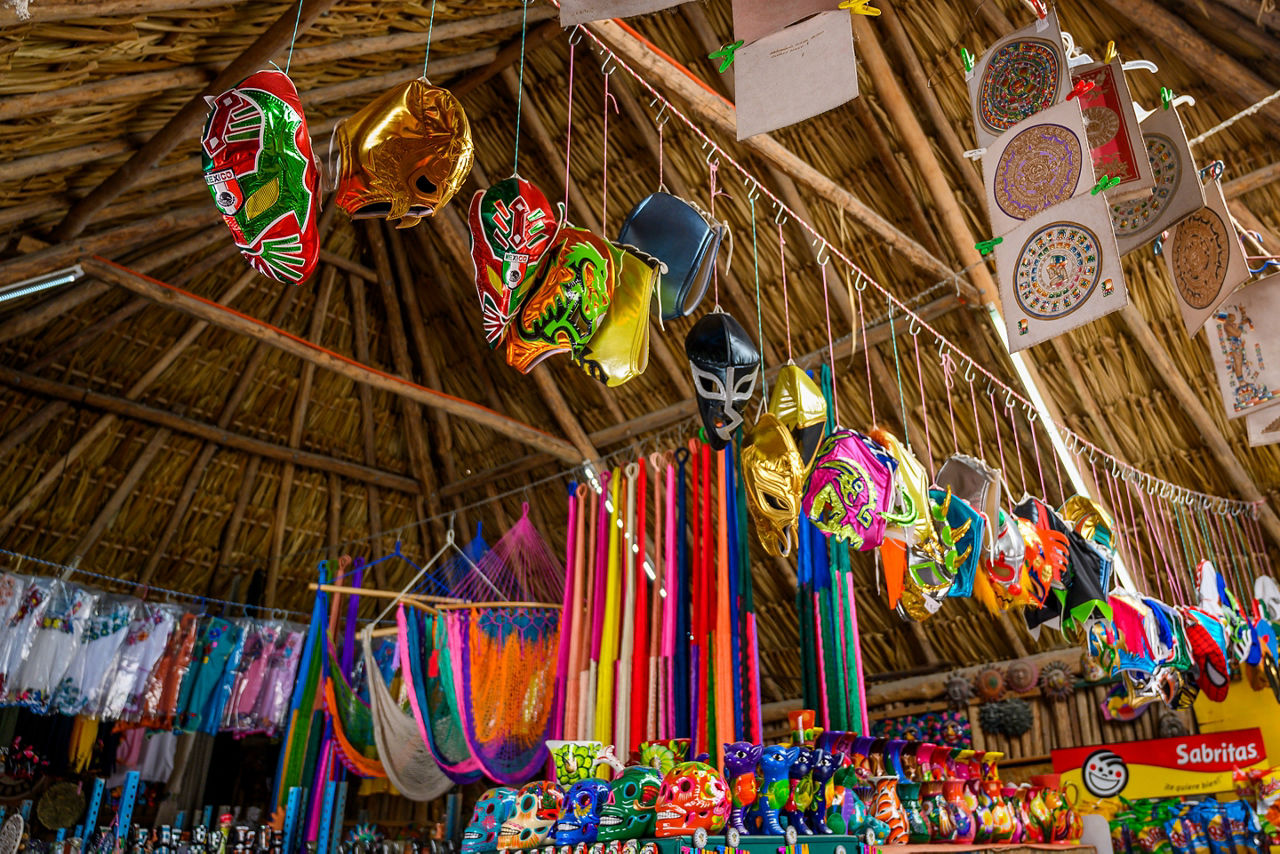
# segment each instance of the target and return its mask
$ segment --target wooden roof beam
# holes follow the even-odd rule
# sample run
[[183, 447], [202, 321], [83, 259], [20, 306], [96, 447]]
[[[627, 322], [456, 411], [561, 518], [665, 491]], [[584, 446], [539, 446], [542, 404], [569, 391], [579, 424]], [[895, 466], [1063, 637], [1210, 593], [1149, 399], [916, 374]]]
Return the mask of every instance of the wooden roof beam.
[[138, 178], [167, 155], [179, 142], [197, 131], [209, 111], [204, 95], [217, 95], [264, 65], [299, 33], [304, 33], [336, 0], [299, 0], [300, 5], [296, 10], [292, 5], [241, 54], [224, 68], [212, 82], [186, 104], [136, 152], [109, 177], [74, 205], [54, 231], [59, 240], [66, 241], [79, 235], [90, 222], [95, 214], [135, 183]]
[[1266, 186], [1280, 179], [1280, 162], [1275, 162], [1257, 169], [1224, 183], [1222, 188], [1227, 199], [1235, 199], [1249, 192]]
[[487, 427], [501, 434], [575, 464], [582, 461], [582, 457], [570, 443], [474, 403], [456, 398], [422, 386], [409, 379], [388, 374], [361, 363], [321, 349], [260, 321], [225, 309], [222, 305], [201, 299], [98, 257], [85, 257], [81, 262], [86, 272], [138, 294], [222, 328], [253, 338], [363, 384], [382, 389], [425, 405], [439, 408]]

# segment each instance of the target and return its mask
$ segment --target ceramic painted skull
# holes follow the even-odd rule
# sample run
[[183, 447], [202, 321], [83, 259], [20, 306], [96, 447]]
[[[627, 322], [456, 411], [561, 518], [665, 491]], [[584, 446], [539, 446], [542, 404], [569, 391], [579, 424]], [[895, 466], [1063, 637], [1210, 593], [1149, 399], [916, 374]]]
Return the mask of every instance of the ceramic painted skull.
[[727, 821], [731, 805], [728, 786], [723, 777], [711, 766], [700, 762], [685, 762], [677, 765], [664, 777], [658, 803], [655, 835], [659, 837], [690, 836], [700, 829], [709, 834], [716, 834], [722, 831]]
[[593, 778], [574, 783], [565, 794], [562, 813], [555, 827], [555, 844], [561, 846], [596, 841], [601, 815], [601, 810], [611, 791], [610, 783]]
[[497, 850], [498, 833], [504, 823], [514, 814], [518, 793], [514, 788], [503, 786], [487, 790], [476, 803], [471, 820], [464, 832], [461, 847], [462, 854], [480, 854]]
[[520, 788], [516, 802], [514, 814], [503, 823], [498, 836], [497, 847], [501, 850], [531, 849], [543, 845], [551, 834], [563, 805], [563, 793], [557, 786], [547, 781], [534, 781]]
[[603, 842], [652, 836], [655, 824], [655, 810], [663, 777], [654, 768], [643, 766], [632, 766], [624, 769], [619, 776], [612, 781], [610, 794], [602, 808], [597, 839]]

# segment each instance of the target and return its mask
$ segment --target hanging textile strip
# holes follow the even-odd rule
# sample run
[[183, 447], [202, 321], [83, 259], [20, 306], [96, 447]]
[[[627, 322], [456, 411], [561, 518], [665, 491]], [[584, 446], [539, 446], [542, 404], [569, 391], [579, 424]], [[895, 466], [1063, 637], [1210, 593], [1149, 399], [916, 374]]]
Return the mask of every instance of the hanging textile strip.
[[555, 676], [556, 691], [552, 717], [552, 736], [556, 739], [562, 738], [565, 732], [564, 717], [567, 700], [567, 676], [570, 645], [573, 631], [579, 621], [577, 597], [581, 594], [574, 584], [574, 572], [576, 552], [575, 540], [578, 503], [576, 492], [577, 483], [571, 481], [568, 492], [568, 510], [566, 526], [566, 546], [564, 566], [564, 596], [561, 613], [562, 617], [557, 654], [557, 666]]
[[659, 738], [660, 681], [659, 667], [664, 631], [662, 620], [665, 606], [661, 591], [664, 590], [666, 566], [663, 534], [664, 530], [664, 514], [663, 491], [665, 476], [661, 454], [653, 453], [648, 460], [653, 467], [653, 511], [654, 553], [652, 559], [655, 574], [650, 602], [648, 681], [646, 705], [644, 740], [653, 741]]
[[649, 610], [649, 576], [645, 565], [646, 553], [646, 532], [647, 464], [642, 458], [637, 464], [635, 495], [635, 527], [632, 540], [632, 549], [635, 554], [634, 629], [632, 672], [630, 683], [630, 730], [629, 744], [636, 747], [645, 740], [648, 727], [649, 695], [649, 632], [651, 617]]
[[[587, 495], [589, 491], [586, 485], [578, 483], [569, 498], [573, 503], [573, 523], [570, 527], [574, 547], [568, 557], [573, 573], [572, 589], [575, 593], [569, 633], [567, 652], [560, 677], [564, 687], [564, 707], [559, 717], [562, 723], [561, 737], [566, 740], [576, 740], [578, 733], [577, 709], [579, 684], [578, 657], [588, 601], [585, 586], [585, 520], [587, 513]], [[565, 630], [562, 625], [562, 637]]]
[[[584, 573], [587, 579], [587, 604], [585, 609], [583, 633], [578, 658], [578, 674], [577, 739], [592, 739], [594, 730], [594, 716], [593, 712], [594, 688], [591, 682], [592, 663], [598, 643], [597, 630], [599, 623], [599, 604], [604, 596], [597, 567], [597, 544], [600, 538], [601, 513], [604, 501], [593, 489], [590, 494], [590, 510], [586, 562]], [[600, 476], [607, 485], [608, 471]]]
[[400, 660], [412, 712], [420, 733], [442, 771], [454, 782], [463, 785], [478, 780], [481, 775], [479, 764], [471, 754], [462, 731], [453, 685], [452, 666], [447, 645], [447, 633], [441, 619], [401, 605], [397, 610], [398, 644]]
[[729, 628], [729, 674], [731, 681], [733, 736], [722, 741], [741, 741], [743, 730], [743, 699], [741, 661], [741, 649], [742, 631], [739, 592], [740, 537], [739, 533], [737, 480], [735, 469], [736, 450], [741, 444], [740, 440], [724, 449], [725, 490], [722, 496], [721, 507], [727, 531], [727, 565]]
[[813, 652], [812, 633], [812, 619], [809, 613], [811, 606], [809, 592], [813, 551], [816, 545], [815, 530], [805, 514], [801, 512], [797, 527], [797, 585], [795, 600], [797, 623], [800, 646], [803, 708], [814, 709], [820, 705], [816, 679], [819, 665]]
[[701, 611], [702, 550], [701, 459], [698, 440], [689, 440], [691, 463], [690, 481], [692, 486], [689, 540], [689, 584], [688, 589], [690, 634], [688, 640], [688, 657], [689, 701], [687, 705], [689, 736], [691, 741], [690, 756], [696, 756], [705, 742], [705, 734], [699, 727], [699, 711], [709, 703], [701, 689], [702, 677], [700, 653], [702, 624]]
[[[318, 652], [320, 636], [325, 624], [325, 595], [317, 590], [298, 671], [298, 676], [291, 695], [289, 715], [278, 763], [273, 801], [277, 809], [283, 807], [290, 789], [302, 785], [306, 750], [315, 715], [314, 710], [322, 662]], [[327, 561], [321, 561], [317, 583], [327, 584]]]
[[[763, 744], [757, 623], [754, 602], [753, 582], [751, 568], [747, 502], [744, 479], [735, 476], [736, 515], [738, 538], [739, 572], [738, 591], [742, 621], [741, 661], [738, 666], [743, 669], [744, 694], [743, 731], [739, 736], [756, 744]], [[737, 470], [741, 470], [740, 457], [736, 462]]]
[[676, 620], [673, 642], [673, 662], [670, 686], [674, 709], [673, 729], [669, 736], [691, 738], [690, 720], [691, 677], [693, 665], [689, 639], [691, 628], [691, 605], [688, 593], [691, 589], [691, 546], [685, 534], [689, 524], [689, 462], [692, 455], [687, 448], [679, 448], [675, 455], [678, 463], [677, 494], [677, 524], [670, 538], [676, 542], [677, 562], [676, 595], [674, 604]]
[[612, 470], [606, 470], [600, 474], [603, 492], [598, 505], [596, 536], [594, 541], [595, 561], [594, 615], [592, 625], [592, 642], [586, 683], [584, 726], [581, 731], [582, 739], [605, 741], [604, 732], [599, 729], [597, 721], [600, 671], [600, 658], [604, 642], [604, 627], [606, 610], [609, 572], [609, 558], [608, 545], [612, 524], [611, 509], [614, 505], [611, 498], [614, 487]]
[[[664, 584], [667, 595], [663, 599], [663, 614], [662, 669], [664, 676], [659, 707], [666, 720], [666, 724], [657, 737], [664, 739], [674, 738], [677, 734], [678, 706], [677, 694], [683, 695], [683, 691], [675, 692], [675, 656], [678, 619], [678, 590], [688, 589], [678, 585], [680, 578], [678, 555], [684, 544], [681, 528], [677, 527], [678, 513], [677, 506], [679, 502], [682, 513], [684, 488], [682, 462], [679, 468], [681, 478], [677, 488], [677, 470], [673, 460], [666, 462], [666, 504], [664, 541], [666, 566]], [[677, 458], [683, 449], [676, 451]]]
[[729, 560], [728, 551], [728, 512], [727, 469], [729, 449], [724, 447], [716, 455], [717, 479], [716, 581], [715, 600], [716, 610], [714, 640], [715, 662], [715, 738], [709, 751], [716, 759], [716, 767], [724, 768], [724, 742], [735, 741], [732, 656], [731, 647], [735, 640], [730, 614]]
[[632, 745], [630, 725], [632, 704], [632, 677], [635, 646], [635, 599], [636, 575], [635, 554], [637, 479], [639, 467], [634, 461], [624, 467], [626, 482], [623, 534], [620, 544], [620, 559], [624, 568], [619, 607], [621, 624], [619, 653], [616, 665], [614, 736], [615, 749], [620, 757], [629, 756]]
[[614, 727], [616, 720], [615, 698], [616, 670], [620, 637], [621, 597], [620, 537], [619, 530], [624, 509], [621, 472], [614, 469], [611, 487], [611, 510], [608, 525], [608, 545], [605, 555], [607, 562], [606, 590], [599, 659], [596, 677], [595, 738], [607, 742], [617, 737]]
[[711, 640], [712, 622], [714, 613], [713, 564], [716, 545], [712, 528], [712, 509], [714, 498], [712, 455], [709, 445], [701, 442], [698, 449], [700, 480], [700, 550], [697, 612], [699, 621], [697, 630], [700, 703], [693, 708], [698, 715], [699, 740], [693, 755], [703, 752], [710, 753], [714, 751], [714, 710], [715, 696], [713, 690], [714, 666]]

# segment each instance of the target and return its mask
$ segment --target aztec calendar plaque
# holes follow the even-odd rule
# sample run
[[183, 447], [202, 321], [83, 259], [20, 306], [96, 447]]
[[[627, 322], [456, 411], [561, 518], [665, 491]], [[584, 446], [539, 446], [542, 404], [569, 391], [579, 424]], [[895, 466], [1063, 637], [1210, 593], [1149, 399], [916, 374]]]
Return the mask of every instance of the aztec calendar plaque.
[[[1188, 334], [1194, 335], [1236, 287], [1249, 278], [1247, 263], [1230, 218], [1220, 187], [1216, 181], [1205, 189], [1206, 204], [1183, 219], [1170, 229], [1164, 245], [1163, 254]], [[1187, 180], [1196, 180], [1193, 173]]]
[[987, 189], [987, 207], [993, 235], [1002, 235], [1039, 213], [1062, 203], [1093, 187], [1093, 172], [1081, 109], [1073, 100], [1054, 106], [1017, 124], [996, 140], [983, 157], [984, 184]]
[[1029, 316], [1046, 320], [1062, 318], [1077, 310], [1092, 294], [1100, 279], [1101, 246], [1096, 234], [1081, 225], [1068, 222], [1056, 222], [1037, 230], [1024, 244], [1019, 254], [1015, 276], [1015, 296], [1022, 311]]
[[981, 58], [969, 79], [970, 95], [979, 147], [989, 147], [998, 136], [1025, 119], [1064, 100], [1071, 83], [1063, 50], [1056, 12], [1051, 11], [1048, 16], [997, 41]]
[[1004, 236], [996, 248], [996, 262], [1004, 317], [1011, 353], [1041, 342], [1123, 307], [1128, 301], [1118, 254], [1110, 227], [1108, 206], [1103, 198], [1085, 193], [1034, 217]]
[[1120, 59], [1116, 58], [1109, 63], [1092, 65], [1073, 71], [1073, 83], [1091, 83], [1094, 87], [1078, 97], [1086, 125], [1091, 158], [1096, 175], [1120, 179], [1105, 194], [1112, 203], [1134, 198], [1145, 198], [1154, 182], [1142, 137], [1142, 131], [1124, 74]]
[[1089, 145], [1091, 149], [1098, 148], [1107, 144], [1115, 137], [1120, 127], [1120, 117], [1108, 107], [1099, 105], [1090, 107], [1083, 111], [1086, 126]]
[[1111, 208], [1112, 219], [1120, 252], [1125, 254], [1147, 243], [1155, 237], [1204, 205], [1204, 193], [1196, 175], [1196, 169], [1175, 107], [1168, 110], [1158, 109], [1149, 115], [1141, 124], [1149, 165], [1153, 173], [1154, 186], [1144, 196], [1114, 203]]

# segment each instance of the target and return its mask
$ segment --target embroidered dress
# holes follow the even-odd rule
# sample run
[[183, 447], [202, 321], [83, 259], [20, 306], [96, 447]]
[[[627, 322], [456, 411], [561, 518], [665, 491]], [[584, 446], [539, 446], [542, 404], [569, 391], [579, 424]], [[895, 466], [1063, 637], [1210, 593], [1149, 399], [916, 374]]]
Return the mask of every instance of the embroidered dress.
[[29, 580], [8, 620], [3, 623], [4, 631], [0, 633], [0, 696], [4, 696], [8, 703], [13, 680], [20, 670], [29, 652], [29, 641], [43, 615], [54, 580], [47, 578], [34, 578]]
[[12, 684], [18, 703], [37, 712], [46, 712], [53, 692], [72, 661], [99, 595], [77, 585], [56, 582], [51, 589], [47, 604], [32, 636], [30, 651], [19, 676], [15, 677]]
[[175, 607], [141, 603], [128, 628], [123, 644], [115, 657], [102, 699], [97, 711], [97, 717], [105, 719], [124, 719], [131, 716], [135, 720], [140, 711], [143, 691], [152, 670], [165, 649], [170, 636], [177, 623], [178, 611]]
[[101, 703], [109, 675], [121, 647], [125, 641], [138, 601], [119, 597], [103, 597], [90, 617], [79, 644], [66, 671], [56, 687], [49, 707], [58, 713], [73, 716], [98, 707]]
[[255, 730], [271, 735], [277, 735], [283, 726], [291, 701], [293, 688], [307, 631], [299, 626], [289, 626], [287, 631], [281, 633], [270, 660], [270, 670], [252, 714]]

